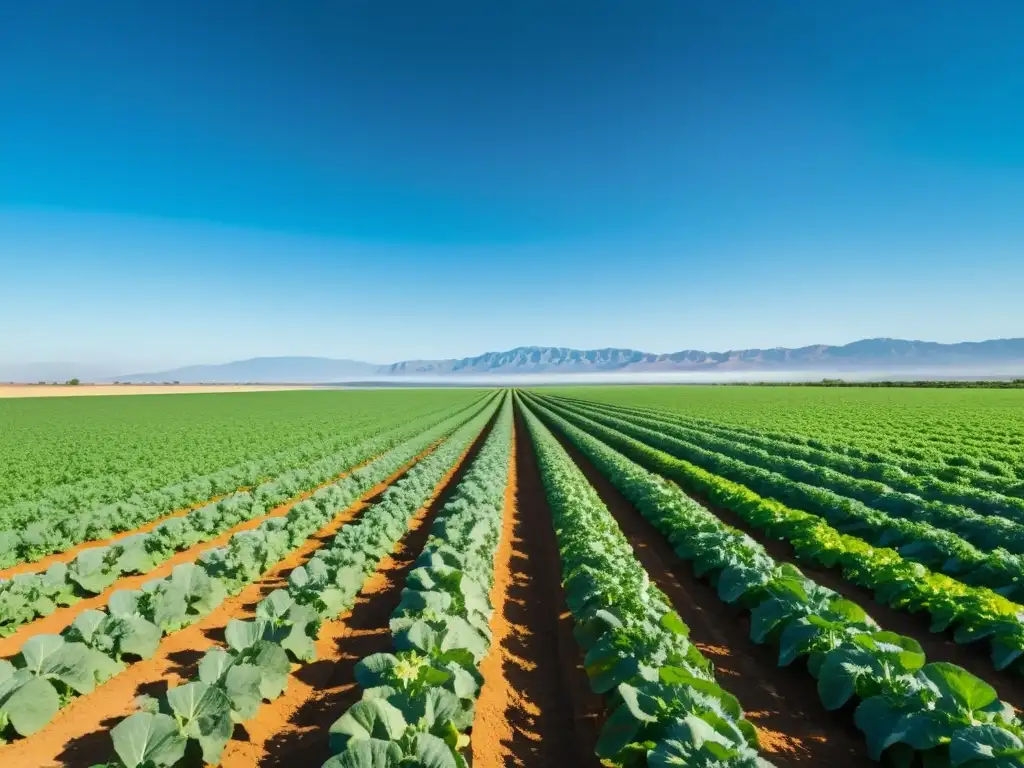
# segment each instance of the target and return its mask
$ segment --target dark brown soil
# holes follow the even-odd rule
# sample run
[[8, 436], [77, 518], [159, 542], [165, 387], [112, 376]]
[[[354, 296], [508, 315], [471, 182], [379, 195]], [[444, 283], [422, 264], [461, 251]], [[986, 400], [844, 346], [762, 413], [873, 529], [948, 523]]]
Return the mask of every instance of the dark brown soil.
[[720, 520], [742, 531], [761, 544], [775, 560], [794, 564], [809, 578], [860, 605], [885, 629], [913, 638], [920, 643], [929, 661], [942, 661], [959, 665], [994, 686], [1002, 699], [1020, 711], [1024, 706], [1024, 680], [1019, 673], [995, 670], [989, 657], [987, 640], [968, 645], [958, 645], [952, 638], [950, 632], [934, 633], [929, 630], [930, 619], [925, 612], [910, 613], [892, 608], [875, 599], [873, 592], [846, 580], [838, 566], [828, 569], [800, 560], [789, 541], [775, 539], [756, 529], [730, 510], [715, 505], [701, 495], [689, 494], [692, 498], [708, 507]]
[[739, 699], [748, 719], [757, 729], [763, 753], [778, 766], [834, 765], [839, 766], [874, 765], [867, 757], [864, 741], [847, 712], [828, 713], [819, 703], [815, 680], [803, 667], [779, 668], [774, 649], [753, 643], [749, 638], [749, 621], [720, 600], [712, 586], [693, 576], [691, 570], [679, 560], [666, 540], [573, 445], [559, 435], [560, 441], [593, 485], [631, 543], [638, 559], [690, 628], [691, 639], [714, 664], [719, 684]]
[[496, 559], [496, 576], [505, 576], [504, 600], [495, 603], [495, 634], [490, 661], [497, 657], [500, 662], [500, 678], [487, 677], [472, 735], [474, 768], [573, 766], [589, 768], [598, 764], [593, 752], [602, 716], [601, 698], [592, 693], [582, 668], [579, 650], [571, 634], [572, 624], [562, 593], [558, 553], [549, 510], [528, 432], [518, 412], [515, 429], [515, 503], [506, 510], [506, 538]]
[[911, 613], [892, 608], [875, 599], [873, 592], [848, 581], [839, 567], [825, 568], [799, 559], [789, 541], [771, 538], [728, 509], [718, 506], [700, 494], [688, 493], [690, 497], [707, 507], [723, 522], [742, 531], [761, 544], [775, 560], [797, 565], [805, 575], [842, 596], [862, 606], [883, 628], [912, 638], [919, 642], [929, 661], [940, 661], [952, 663], [962, 667], [995, 687], [1002, 699], [1020, 711], [1024, 710], [1024, 677], [1012, 670], [998, 671], [994, 669], [989, 654], [989, 644], [986, 639], [967, 645], [956, 644], [950, 631], [936, 633], [930, 632], [930, 620], [926, 612]]

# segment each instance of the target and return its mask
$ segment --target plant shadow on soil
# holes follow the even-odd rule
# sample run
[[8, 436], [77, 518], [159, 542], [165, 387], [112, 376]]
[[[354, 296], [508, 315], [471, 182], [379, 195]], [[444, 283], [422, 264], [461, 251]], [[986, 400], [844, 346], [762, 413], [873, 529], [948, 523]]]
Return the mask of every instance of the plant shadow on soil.
[[122, 721], [120, 717], [106, 718], [99, 723], [99, 728], [89, 733], [69, 741], [64, 747], [58, 758], [63, 765], [90, 765], [94, 763], [97, 755], [111, 752], [110, 729]]
[[[602, 703], [590, 690], [572, 634], [572, 621], [567, 611], [562, 591], [558, 552], [549, 509], [528, 429], [517, 408], [516, 431], [516, 481], [515, 522], [511, 532], [508, 588], [500, 619], [510, 628], [502, 645], [502, 674], [510, 692], [503, 715], [505, 726], [499, 750], [507, 766], [598, 766], [594, 751]], [[484, 733], [473, 738], [489, 738]], [[496, 768], [480, 765], [475, 768]]]

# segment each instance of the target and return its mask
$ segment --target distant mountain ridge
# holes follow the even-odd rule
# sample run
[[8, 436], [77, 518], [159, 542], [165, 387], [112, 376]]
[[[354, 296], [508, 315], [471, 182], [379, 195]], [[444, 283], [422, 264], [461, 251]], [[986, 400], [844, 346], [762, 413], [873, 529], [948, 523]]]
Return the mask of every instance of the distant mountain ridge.
[[615, 372], [728, 371], [832, 369], [841, 370], [968, 366], [998, 364], [1024, 364], [1024, 338], [1005, 339], [947, 344], [886, 338], [860, 340], [846, 345], [814, 345], [797, 348], [748, 349], [713, 352], [690, 350], [659, 354], [620, 348], [583, 350], [561, 347], [520, 347], [502, 352], [491, 352], [468, 358], [429, 361], [406, 361], [383, 367], [379, 373], [390, 375], [428, 374], [545, 373]]
[[1005, 374], [1007, 368], [1024, 371], [1024, 338], [1001, 339], [950, 344], [885, 338], [860, 340], [846, 345], [814, 345], [796, 348], [749, 349], [716, 352], [690, 350], [661, 354], [618, 348], [583, 350], [561, 347], [527, 346], [470, 357], [434, 360], [408, 360], [387, 365], [313, 357], [277, 357], [257, 358], [218, 365], [200, 365], [153, 373], [135, 374], [108, 378], [131, 383], [175, 381], [185, 383], [326, 383], [364, 380], [529, 374], [625, 373], [634, 374], [685, 372], [710, 373], [830, 371], [836, 373], [866, 371], [878, 372], [927, 369], [933, 376], [955, 369]]

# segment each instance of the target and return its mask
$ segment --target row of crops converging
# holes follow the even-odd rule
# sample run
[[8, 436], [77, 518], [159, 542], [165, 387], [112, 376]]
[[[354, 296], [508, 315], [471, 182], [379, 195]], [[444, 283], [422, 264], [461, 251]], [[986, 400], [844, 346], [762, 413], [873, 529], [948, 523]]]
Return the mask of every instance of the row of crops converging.
[[[857, 454], [783, 430], [745, 427], [633, 401], [605, 402], [572, 392], [477, 391], [447, 403], [407, 401], [384, 419], [350, 415], [347, 432], [273, 454], [281, 461], [148, 505], [124, 498], [74, 510], [78, 535], [34, 550], [22, 534], [8, 551], [0, 592], [0, 756], [7, 765], [144, 766], [299, 764], [341, 768], [567, 765], [751, 767], [813, 764], [992, 767], [1024, 765], [1024, 728], [1016, 713], [1024, 704], [1023, 501], [1013, 475], [969, 466], [949, 472], [906, 454], [866, 449]], [[104, 524], [90, 528], [84, 521], [97, 510]], [[111, 503], [129, 510], [121, 525]]]

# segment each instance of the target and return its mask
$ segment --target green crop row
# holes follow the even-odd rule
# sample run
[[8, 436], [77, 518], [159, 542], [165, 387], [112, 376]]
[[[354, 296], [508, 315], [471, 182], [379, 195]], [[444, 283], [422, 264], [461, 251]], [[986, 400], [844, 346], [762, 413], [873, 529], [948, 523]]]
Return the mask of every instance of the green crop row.
[[[894, 462], [889, 456], [882, 460], [869, 461], [838, 450], [833, 446], [826, 448], [813, 446], [822, 444], [821, 439], [799, 440], [785, 433], [719, 424], [708, 420], [652, 408], [605, 403], [603, 407], [625, 416], [635, 413], [698, 430], [703, 434], [769, 451], [773, 455], [821, 466], [864, 481], [869, 481], [933, 501], [966, 507], [984, 515], [999, 515], [1019, 523], [1024, 520], [1024, 482], [972, 470], [944, 465], [916, 464], [914, 473], [907, 471], [908, 461]], [[576, 399], [572, 401], [582, 404], [587, 402]], [[883, 488], [874, 488], [878, 492], [884, 492]]]
[[[639, 417], [620, 419], [597, 407], [571, 405], [569, 410], [625, 432], [667, 452], [748, 487], [755, 492], [820, 516], [843, 533], [853, 534], [878, 547], [896, 546], [903, 557], [973, 586], [987, 587], [1010, 599], [1024, 599], [1024, 558], [998, 547], [991, 552], [983, 552], [952, 532], [936, 528], [928, 523], [896, 518], [823, 488], [790, 479], [782, 474], [750, 464], [703, 447], [696, 442], [678, 437], [670, 425]], [[1016, 605], [1015, 612], [1024, 612], [1024, 606]]]
[[890, 758], [911, 765], [917, 752], [927, 766], [991, 766], [1016, 764], [1024, 755], [1024, 730], [1010, 706], [1000, 701], [994, 688], [956, 665], [928, 662], [919, 644], [911, 638], [882, 630], [863, 608], [812, 581], [791, 565], [777, 563], [751, 538], [719, 521], [710, 511], [684, 494], [676, 485], [640, 466], [587, 432], [541, 406], [534, 406], [544, 421], [566, 436], [670, 542], [681, 559], [691, 564], [698, 576], [711, 580], [723, 602], [739, 605], [750, 614], [751, 640], [776, 646], [781, 667], [803, 659], [815, 679], [822, 704], [829, 710], [840, 709], [851, 700], [857, 702], [853, 720], [865, 736], [872, 759]]
[[224, 468], [261, 461], [307, 444], [329, 448], [332, 440], [373, 421], [390, 423], [464, 405], [482, 395], [479, 390], [390, 391], [384, 390], [237, 392], [226, 398], [216, 394], [163, 395], [139, 397], [0, 399], [0, 510], [22, 502], [49, 501], [70, 511], [80, 511], [74, 499], [79, 498], [90, 508], [210, 474]]
[[452, 434], [431, 456], [487, 421], [494, 406], [491, 400], [470, 417], [458, 413], [420, 435], [400, 445], [333, 484], [320, 489], [308, 500], [295, 505], [286, 516], [267, 520], [254, 530], [234, 534], [227, 546], [205, 552], [197, 563], [178, 565], [170, 577], [149, 582], [140, 590], [119, 590], [111, 596], [106, 611], [89, 610], [81, 613], [62, 635], [38, 635], [27, 640], [12, 664], [0, 665], [0, 738], [31, 735], [47, 724], [72, 697], [88, 693], [136, 658], [149, 658], [157, 650], [161, 637], [191, 624], [214, 609], [228, 595], [237, 594], [301, 544], [364, 493], [385, 480], [435, 442]]
[[[347, 455], [353, 442], [369, 438], [417, 419], [440, 418], [442, 414], [424, 406], [418, 413], [401, 412], [390, 418], [367, 419], [343, 430], [343, 434], [301, 444], [262, 460], [219, 469], [212, 473], [199, 475], [139, 494], [121, 497], [119, 501], [90, 506], [88, 500], [73, 505], [66, 499], [45, 499], [22, 503], [0, 513], [0, 569], [66, 550], [84, 542], [107, 538], [150, 522], [176, 510], [207, 501], [213, 497], [251, 487], [288, 471], [301, 473], [303, 468], [323, 460], [334, 461], [333, 454]], [[101, 486], [108, 481], [102, 478], [95, 481]], [[472, 403], [460, 403], [459, 407], [472, 407]]]
[[511, 451], [512, 401], [508, 398], [490, 436], [452, 497], [439, 512], [426, 543], [406, 581], [401, 600], [390, 621], [394, 653], [375, 653], [356, 664], [355, 677], [363, 689], [362, 696], [330, 728], [330, 746], [335, 755], [324, 768], [375, 768], [375, 755], [386, 755], [391, 765], [428, 766], [435, 768], [465, 768], [467, 763], [460, 751], [470, 742], [466, 733], [473, 724], [476, 700], [483, 682], [478, 668], [491, 646], [489, 593], [494, 577], [494, 560], [500, 536]]
[[357, 465], [423, 432], [443, 419], [427, 416], [361, 439], [358, 435], [351, 439], [356, 443], [345, 450], [300, 469], [290, 470], [274, 480], [261, 484], [250, 492], [240, 492], [179, 517], [165, 521], [151, 531], [126, 538], [110, 546], [85, 549], [69, 563], [55, 563], [44, 572], [19, 574], [9, 580], [0, 580], [0, 636], [7, 636], [23, 625], [53, 612], [57, 606], [72, 604], [83, 596], [103, 593], [123, 575], [147, 573], [174, 554], [215, 538], [240, 523], [263, 516], [275, 507], [304, 492], [310, 491]]
[[550, 432], [530, 411], [523, 413], [531, 433], [557, 539], [566, 601], [574, 622], [574, 635], [584, 654], [584, 669], [594, 692], [604, 695], [609, 714], [594, 750], [600, 759], [617, 766], [663, 768], [675, 765], [744, 768], [771, 765], [759, 757], [756, 729], [745, 719], [739, 702], [715, 682], [712, 665], [689, 639], [687, 626], [635, 557], [630, 544], [586, 478]]
[[898, 462], [900, 456], [929, 465], [992, 474], [1018, 482], [1024, 478], [1024, 422], [1020, 391], [969, 391], [747, 387], [685, 387], [634, 387], [559, 389], [551, 393], [616, 404], [642, 405], [741, 428], [761, 428], [784, 433], [818, 447], [828, 447], [866, 459]]
[[197, 679], [171, 689], [158, 700], [145, 701], [145, 710], [135, 713], [110, 729], [115, 751], [123, 768], [169, 768], [182, 760], [191, 742], [197, 746], [205, 763], [217, 765], [235, 724], [255, 717], [262, 702], [278, 697], [287, 686], [289, 658], [302, 665], [316, 661], [315, 641], [324, 620], [332, 620], [351, 608], [362, 585], [408, 530], [410, 519], [430, 498], [445, 475], [493, 417], [495, 406], [493, 400], [487, 408], [455, 431], [451, 437], [392, 486], [355, 521], [343, 527], [330, 544], [318, 549], [309, 562], [290, 573], [288, 588], [270, 593], [257, 607], [255, 620], [230, 620], [225, 633], [226, 647], [212, 647], [200, 661]]
[[893, 607], [911, 612], [924, 611], [931, 615], [933, 632], [954, 628], [956, 641], [964, 644], [986, 640], [991, 644], [993, 664], [997, 670], [1016, 666], [1024, 653], [1024, 629], [1018, 616], [1019, 607], [986, 588], [968, 586], [942, 574], [933, 573], [920, 564], [908, 561], [893, 549], [871, 546], [853, 536], [841, 534], [820, 517], [788, 507], [780, 502], [762, 497], [743, 484], [711, 473], [646, 441], [642, 432], [630, 437], [631, 426], [624, 424], [612, 426], [554, 407], [552, 410], [648, 469], [676, 481], [687, 491], [704, 495], [714, 503], [738, 515], [752, 526], [774, 538], [787, 540], [800, 558], [827, 567], [839, 566], [848, 581], [874, 591], [877, 600]]

